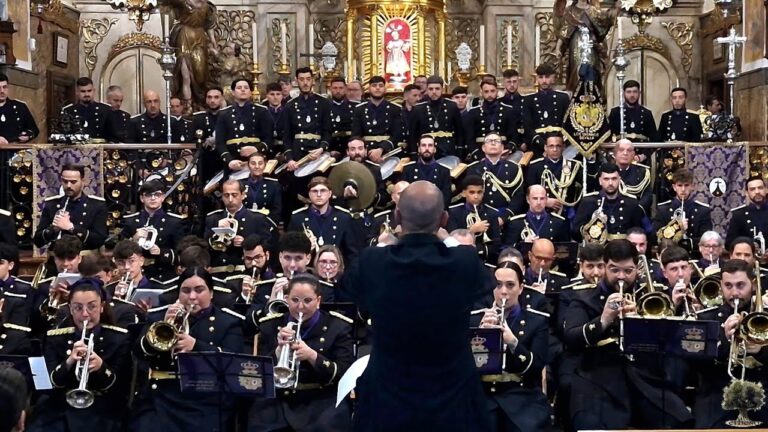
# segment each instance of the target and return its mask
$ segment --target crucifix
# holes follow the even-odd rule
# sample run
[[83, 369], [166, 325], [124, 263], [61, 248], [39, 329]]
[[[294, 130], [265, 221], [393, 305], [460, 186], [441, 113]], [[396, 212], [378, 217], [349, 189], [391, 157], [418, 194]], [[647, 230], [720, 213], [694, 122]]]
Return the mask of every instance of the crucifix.
[[735, 67], [736, 55], [735, 51], [737, 45], [742, 45], [746, 42], [747, 38], [743, 36], [738, 36], [733, 26], [729, 30], [728, 36], [724, 37], [719, 37], [715, 39], [716, 42], [723, 45], [728, 45], [728, 70], [725, 75], [729, 89], [730, 104], [730, 114], [733, 115], [734, 109], [734, 88], [735, 80], [738, 76]]

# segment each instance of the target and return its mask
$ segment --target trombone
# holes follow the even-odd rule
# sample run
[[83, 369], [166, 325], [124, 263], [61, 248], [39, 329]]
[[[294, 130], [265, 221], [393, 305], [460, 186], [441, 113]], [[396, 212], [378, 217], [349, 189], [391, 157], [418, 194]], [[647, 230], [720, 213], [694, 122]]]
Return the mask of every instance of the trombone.
[[85, 343], [87, 338], [87, 352], [77, 363], [75, 369], [75, 375], [79, 381], [78, 387], [67, 392], [66, 395], [66, 402], [74, 408], [83, 409], [90, 407], [94, 402], [94, 395], [91, 391], [87, 390], [87, 386], [89, 377], [89, 367], [90, 359], [94, 350], [94, 344], [93, 335], [86, 337], [88, 320], [83, 321], [82, 335], [80, 341]]
[[763, 346], [768, 345], [768, 313], [764, 312], [764, 308], [762, 296], [762, 290], [759, 272], [759, 262], [755, 260], [756, 282], [755, 296], [753, 304], [753, 311], [745, 315], [741, 321], [740, 327], [740, 331], [744, 339], [750, 343]]
[[179, 334], [183, 333], [188, 335], [189, 329], [189, 318], [191, 311], [191, 307], [187, 305], [180, 305], [173, 317], [168, 321], [163, 320], [152, 323], [146, 334], [147, 343], [156, 350], [162, 352], [170, 352], [178, 340]]
[[[647, 292], [640, 297], [637, 305], [638, 313], [642, 316], [652, 318], [659, 318], [674, 315], [675, 309], [672, 300], [667, 294], [655, 290], [653, 278], [650, 271], [650, 266], [645, 255], [640, 254], [640, 259], [641, 265], [645, 273], [645, 287]], [[676, 283], [675, 288], [679, 284], [683, 283], [682, 278]], [[688, 303], [686, 299], [686, 309], [688, 312]]]
[[282, 347], [279, 357], [277, 365], [274, 366], [273, 372], [275, 381], [274, 385], [278, 388], [296, 388], [298, 383], [299, 371], [299, 364], [296, 351], [290, 348], [291, 344], [301, 342], [301, 334], [300, 334], [303, 318], [303, 313], [299, 311], [297, 322], [291, 322], [287, 324], [295, 330], [295, 335], [287, 344]]

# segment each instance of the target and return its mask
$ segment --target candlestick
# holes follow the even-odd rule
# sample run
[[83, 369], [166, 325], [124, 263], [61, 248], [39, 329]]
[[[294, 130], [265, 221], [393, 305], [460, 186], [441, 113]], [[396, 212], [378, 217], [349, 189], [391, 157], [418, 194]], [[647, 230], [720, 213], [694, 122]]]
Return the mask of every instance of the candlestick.
[[284, 20], [281, 24], [281, 63], [287, 66], [287, 26]]
[[506, 60], [506, 64], [507, 68], [511, 68], [512, 62], [512, 25], [510, 21], [507, 26], [506, 31], [507, 29], [507, 33]]
[[309, 30], [309, 39], [307, 51], [310, 56], [309, 59], [309, 64], [312, 65], [314, 64], [314, 59], [313, 55], [314, 51], [314, 24], [310, 22], [308, 32]]
[[252, 50], [253, 56], [252, 60], [253, 59], [252, 63], [255, 65], [259, 64], [258, 63], [258, 38], [257, 29], [258, 25], [255, 19], [254, 20], [252, 24], [252, 36], [253, 52]]
[[481, 65], [485, 65], [485, 26], [480, 24], [479, 50], [479, 55], [480, 63]]

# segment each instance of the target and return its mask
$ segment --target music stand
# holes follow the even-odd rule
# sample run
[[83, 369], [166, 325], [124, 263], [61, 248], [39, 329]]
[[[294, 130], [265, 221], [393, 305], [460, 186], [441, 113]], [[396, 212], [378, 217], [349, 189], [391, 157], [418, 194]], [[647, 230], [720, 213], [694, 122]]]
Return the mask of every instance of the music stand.
[[629, 353], [659, 353], [664, 355], [669, 354], [685, 358], [698, 359], [717, 358], [720, 324], [715, 321], [647, 318], [627, 317], [624, 320], [624, 352]]
[[502, 330], [499, 328], [488, 328], [470, 327], [469, 340], [477, 369], [481, 375], [501, 374], [503, 370], [503, 360], [504, 350], [502, 340]]

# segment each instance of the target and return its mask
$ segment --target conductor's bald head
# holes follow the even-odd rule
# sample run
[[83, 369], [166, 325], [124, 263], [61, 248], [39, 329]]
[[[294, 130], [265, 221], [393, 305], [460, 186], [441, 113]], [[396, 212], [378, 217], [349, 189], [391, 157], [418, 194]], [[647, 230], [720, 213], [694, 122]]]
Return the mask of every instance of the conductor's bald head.
[[409, 185], [401, 194], [397, 209], [401, 223], [402, 231], [406, 233], [436, 233], [447, 217], [444, 211], [444, 205], [442, 193], [434, 184], [426, 181], [418, 181]]

